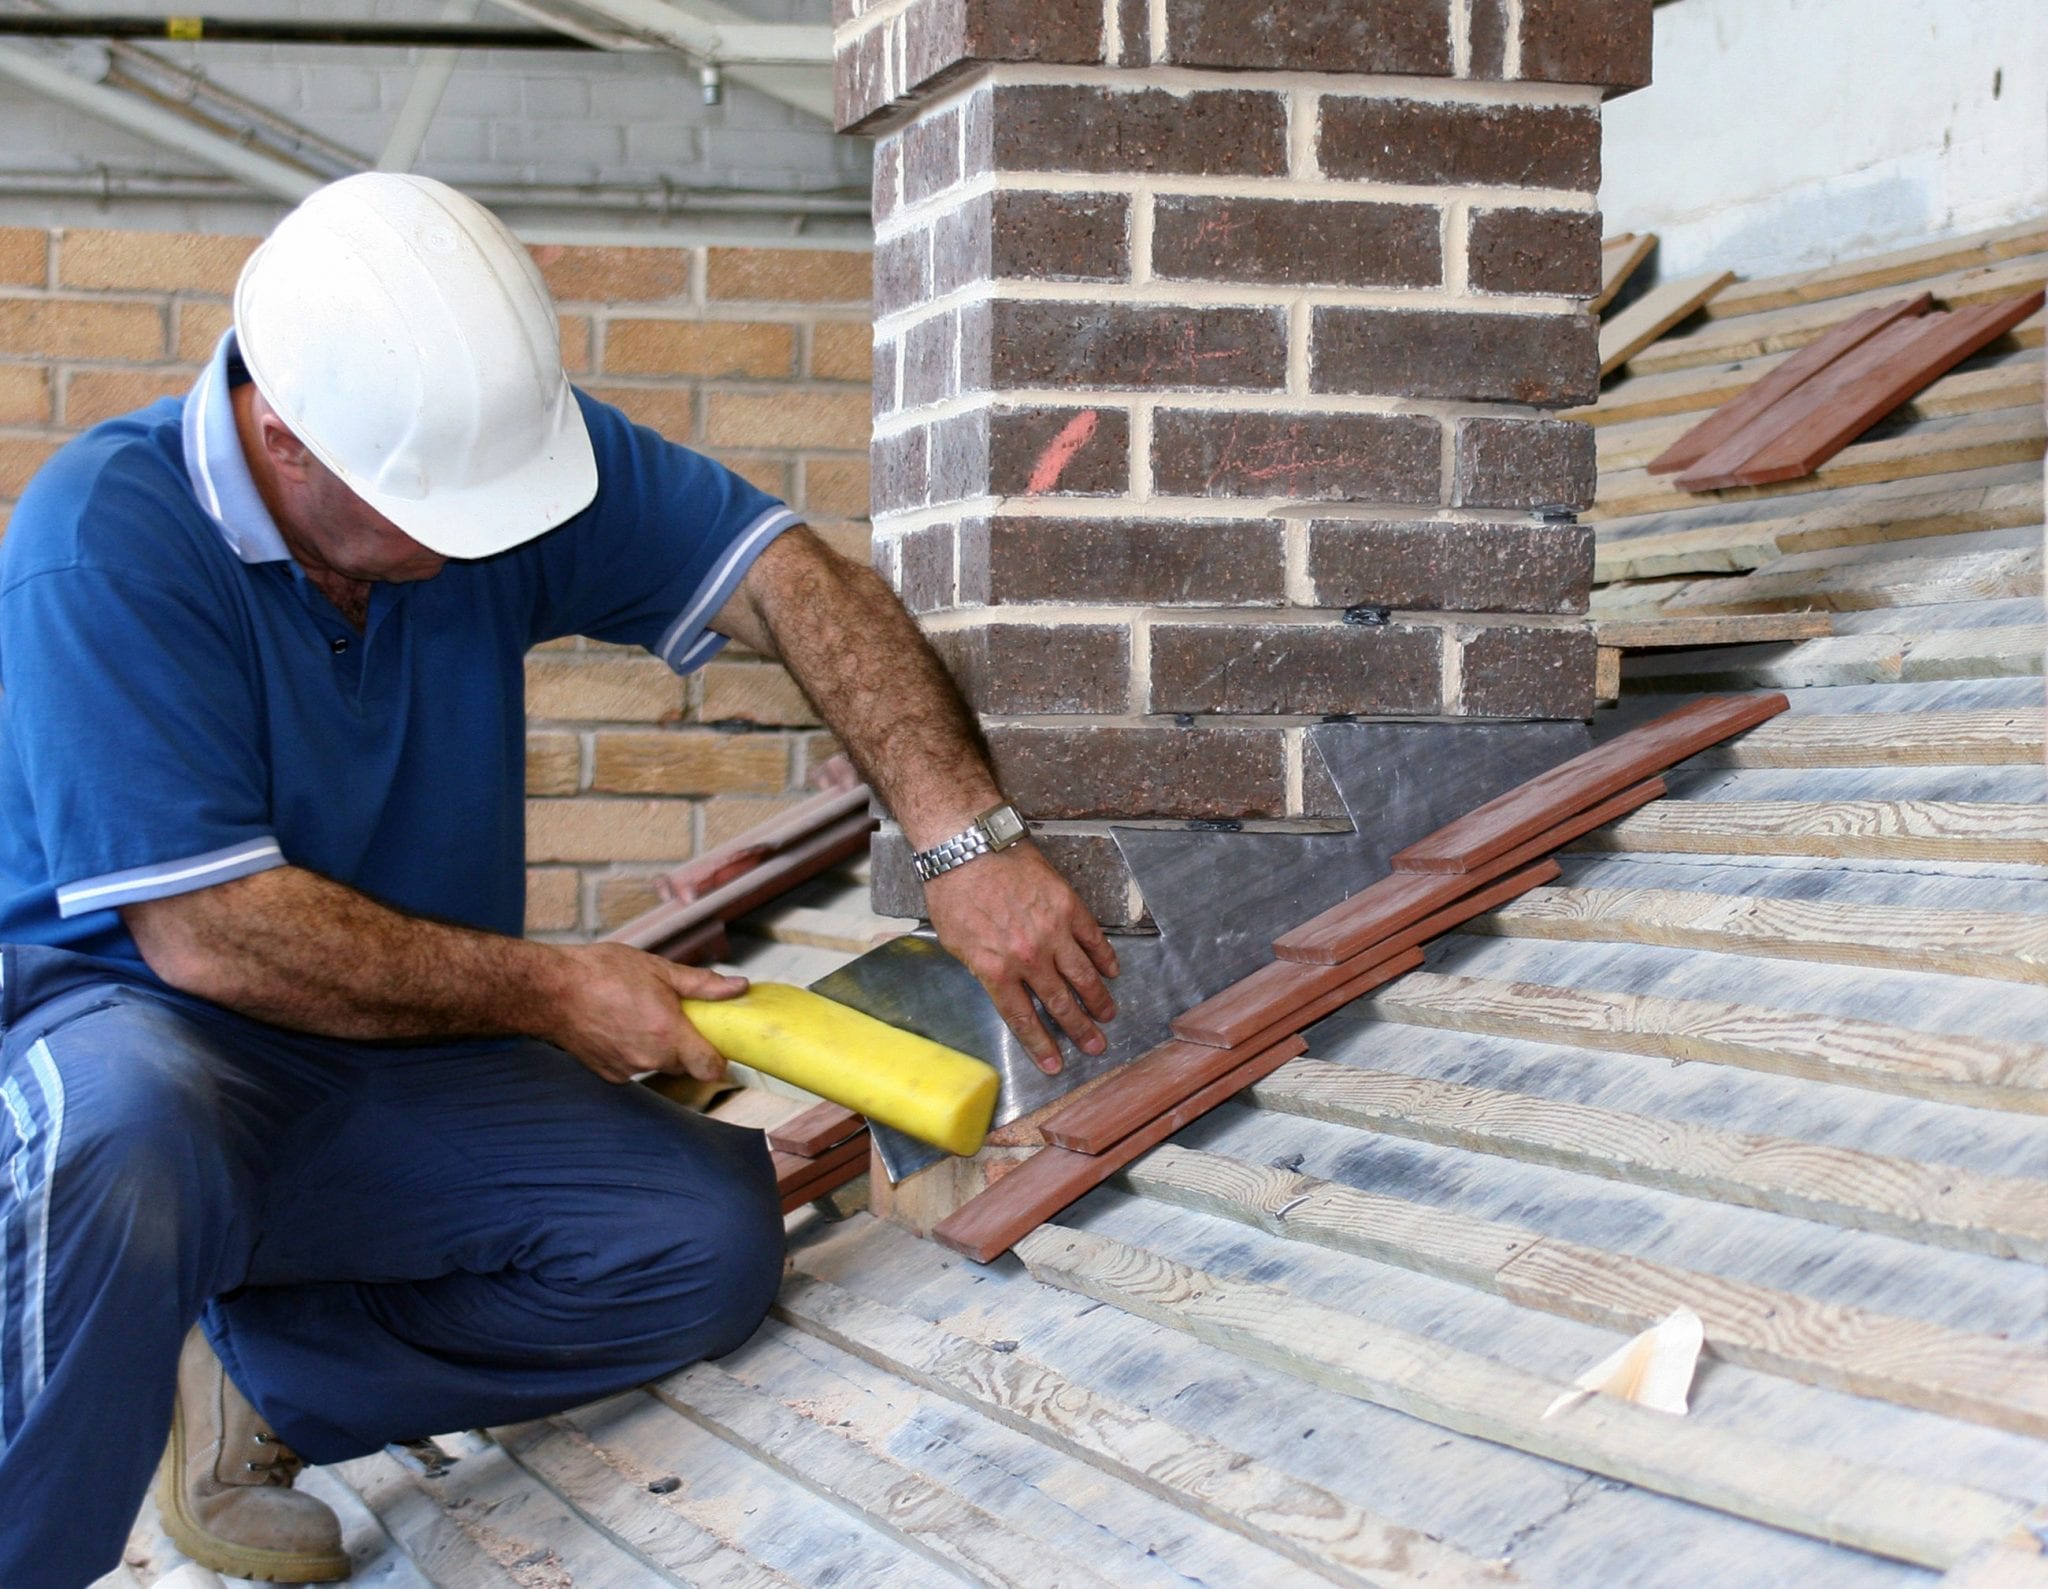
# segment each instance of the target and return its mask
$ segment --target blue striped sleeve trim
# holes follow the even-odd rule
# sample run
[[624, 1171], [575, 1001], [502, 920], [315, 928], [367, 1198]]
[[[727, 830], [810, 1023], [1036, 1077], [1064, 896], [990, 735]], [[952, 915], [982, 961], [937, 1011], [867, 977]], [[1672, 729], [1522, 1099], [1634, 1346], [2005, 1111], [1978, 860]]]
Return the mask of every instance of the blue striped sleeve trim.
[[286, 864], [277, 841], [267, 836], [195, 856], [80, 880], [56, 891], [60, 916], [67, 918], [88, 912], [192, 891]]
[[804, 521], [796, 512], [779, 504], [749, 525], [729, 546], [693, 599], [663, 635], [655, 653], [677, 673], [686, 673], [703, 662], [724, 643], [724, 637], [711, 634], [705, 627], [742, 582], [752, 563], [776, 536]]

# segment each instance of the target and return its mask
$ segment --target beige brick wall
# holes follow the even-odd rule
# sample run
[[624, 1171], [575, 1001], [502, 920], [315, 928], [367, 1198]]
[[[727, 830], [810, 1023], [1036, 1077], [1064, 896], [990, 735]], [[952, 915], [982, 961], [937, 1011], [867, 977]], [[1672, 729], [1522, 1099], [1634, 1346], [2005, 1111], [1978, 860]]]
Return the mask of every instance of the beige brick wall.
[[[711, 454], [800, 509], [830, 542], [867, 561], [870, 257], [864, 252], [698, 248], [550, 248], [535, 250], [562, 310], [564, 357], [577, 383], [673, 438]], [[542, 648], [528, 660], [529, 931], [565, 939], [595, 935], [654, 903], [659, 874], [801, 799], [808, 771], [836, 748], [786, 674], [766, 660], [731, 649], [686, 680], [638, 651], [571, 639]], [[188, 385], [226, 324], [233, 280], [254, 239], [196, 234], [0, 228], [0, 525], [29, 477], [69, 434]]]

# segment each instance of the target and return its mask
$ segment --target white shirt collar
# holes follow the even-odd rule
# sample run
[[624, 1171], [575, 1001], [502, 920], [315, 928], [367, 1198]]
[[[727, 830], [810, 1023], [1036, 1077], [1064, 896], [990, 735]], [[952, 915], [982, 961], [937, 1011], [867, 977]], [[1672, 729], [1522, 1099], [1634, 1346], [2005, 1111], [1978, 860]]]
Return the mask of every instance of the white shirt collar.
[[185, 402], [182, 431], [184, 460], [194, 494], [237, 557], [246, 564], [288, 560], [290, 554], [257, 489], [244, 456], [234, 416], [228, 370], [229, 361], [236, 349], [233, 329], [226, 332]]

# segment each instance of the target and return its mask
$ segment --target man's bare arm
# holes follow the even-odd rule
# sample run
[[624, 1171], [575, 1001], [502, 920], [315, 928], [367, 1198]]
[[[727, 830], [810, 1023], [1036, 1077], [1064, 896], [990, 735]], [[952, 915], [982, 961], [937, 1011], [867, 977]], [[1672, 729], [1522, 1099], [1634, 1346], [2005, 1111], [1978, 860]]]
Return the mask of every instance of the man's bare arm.
[[743, 980], [679, 965], [622, 945], [550, 946], [408, 916], [317, 874], [287, 865], [193, 892], [123, 907], [122, 914], [151, 970], [172, 986], [272, 1024], [332, 1037], [393, 1040], [457, 1036], [526, 1035], [557, 1044], [606, 1080], [624, 1081], [645, 1070], [684, 1072], [709, 1080], [723, 1074], [723, 1061], [681, 1015], [677, 997], [722, 998], [744, 990]]
[[[783, 534], [756, 560], [739, 590], [712, 622], [715, 630], [784, 662], [917, 849], [928, 848], [959, 832], [1001, 798], [978, 725], [930, 646], [888, 586], [870, 570], [840, 557], [802, 527]], [[1027, 844], [974, 861], [925, 885], [926, 900], [941, 941], [986, 987], [1007, 1024], [1046, 1070], [1058, 1069], [1057, 1048], [1030, 1004], [1033, 994], [1070, 1037], [1091, 1053], [1105, 1046], [1095, 1022], [1112, 1018], [1116, 1007], [1102, 979], [1117, 974], [1116, 954], [1090, 913], [1034, 846]]]

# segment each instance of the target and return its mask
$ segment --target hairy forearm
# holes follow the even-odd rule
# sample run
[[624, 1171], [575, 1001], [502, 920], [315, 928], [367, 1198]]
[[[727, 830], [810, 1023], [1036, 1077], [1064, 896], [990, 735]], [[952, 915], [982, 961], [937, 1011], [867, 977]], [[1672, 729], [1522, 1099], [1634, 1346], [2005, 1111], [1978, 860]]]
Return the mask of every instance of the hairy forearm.
[[917, 846], [934, 845], [1000, 798], [980, 728], [930, 645], [885, 583], [871, 571], [837, 556], [805, 530], [789, 533], [757, 563], [747, 614], [760, 632], [739, 637], [781, 658], [851, 755], [870, 786]]
[[351, 1039], [405, 1039], [460, 1035], [551, 1035], [565, 968], [562, 950], [406, 915], [315, 873], [288, 865], [197, 892], [128, 907], [123, 912], [147, 963], [166, 982], [246, 1015], [295, 1030]]

